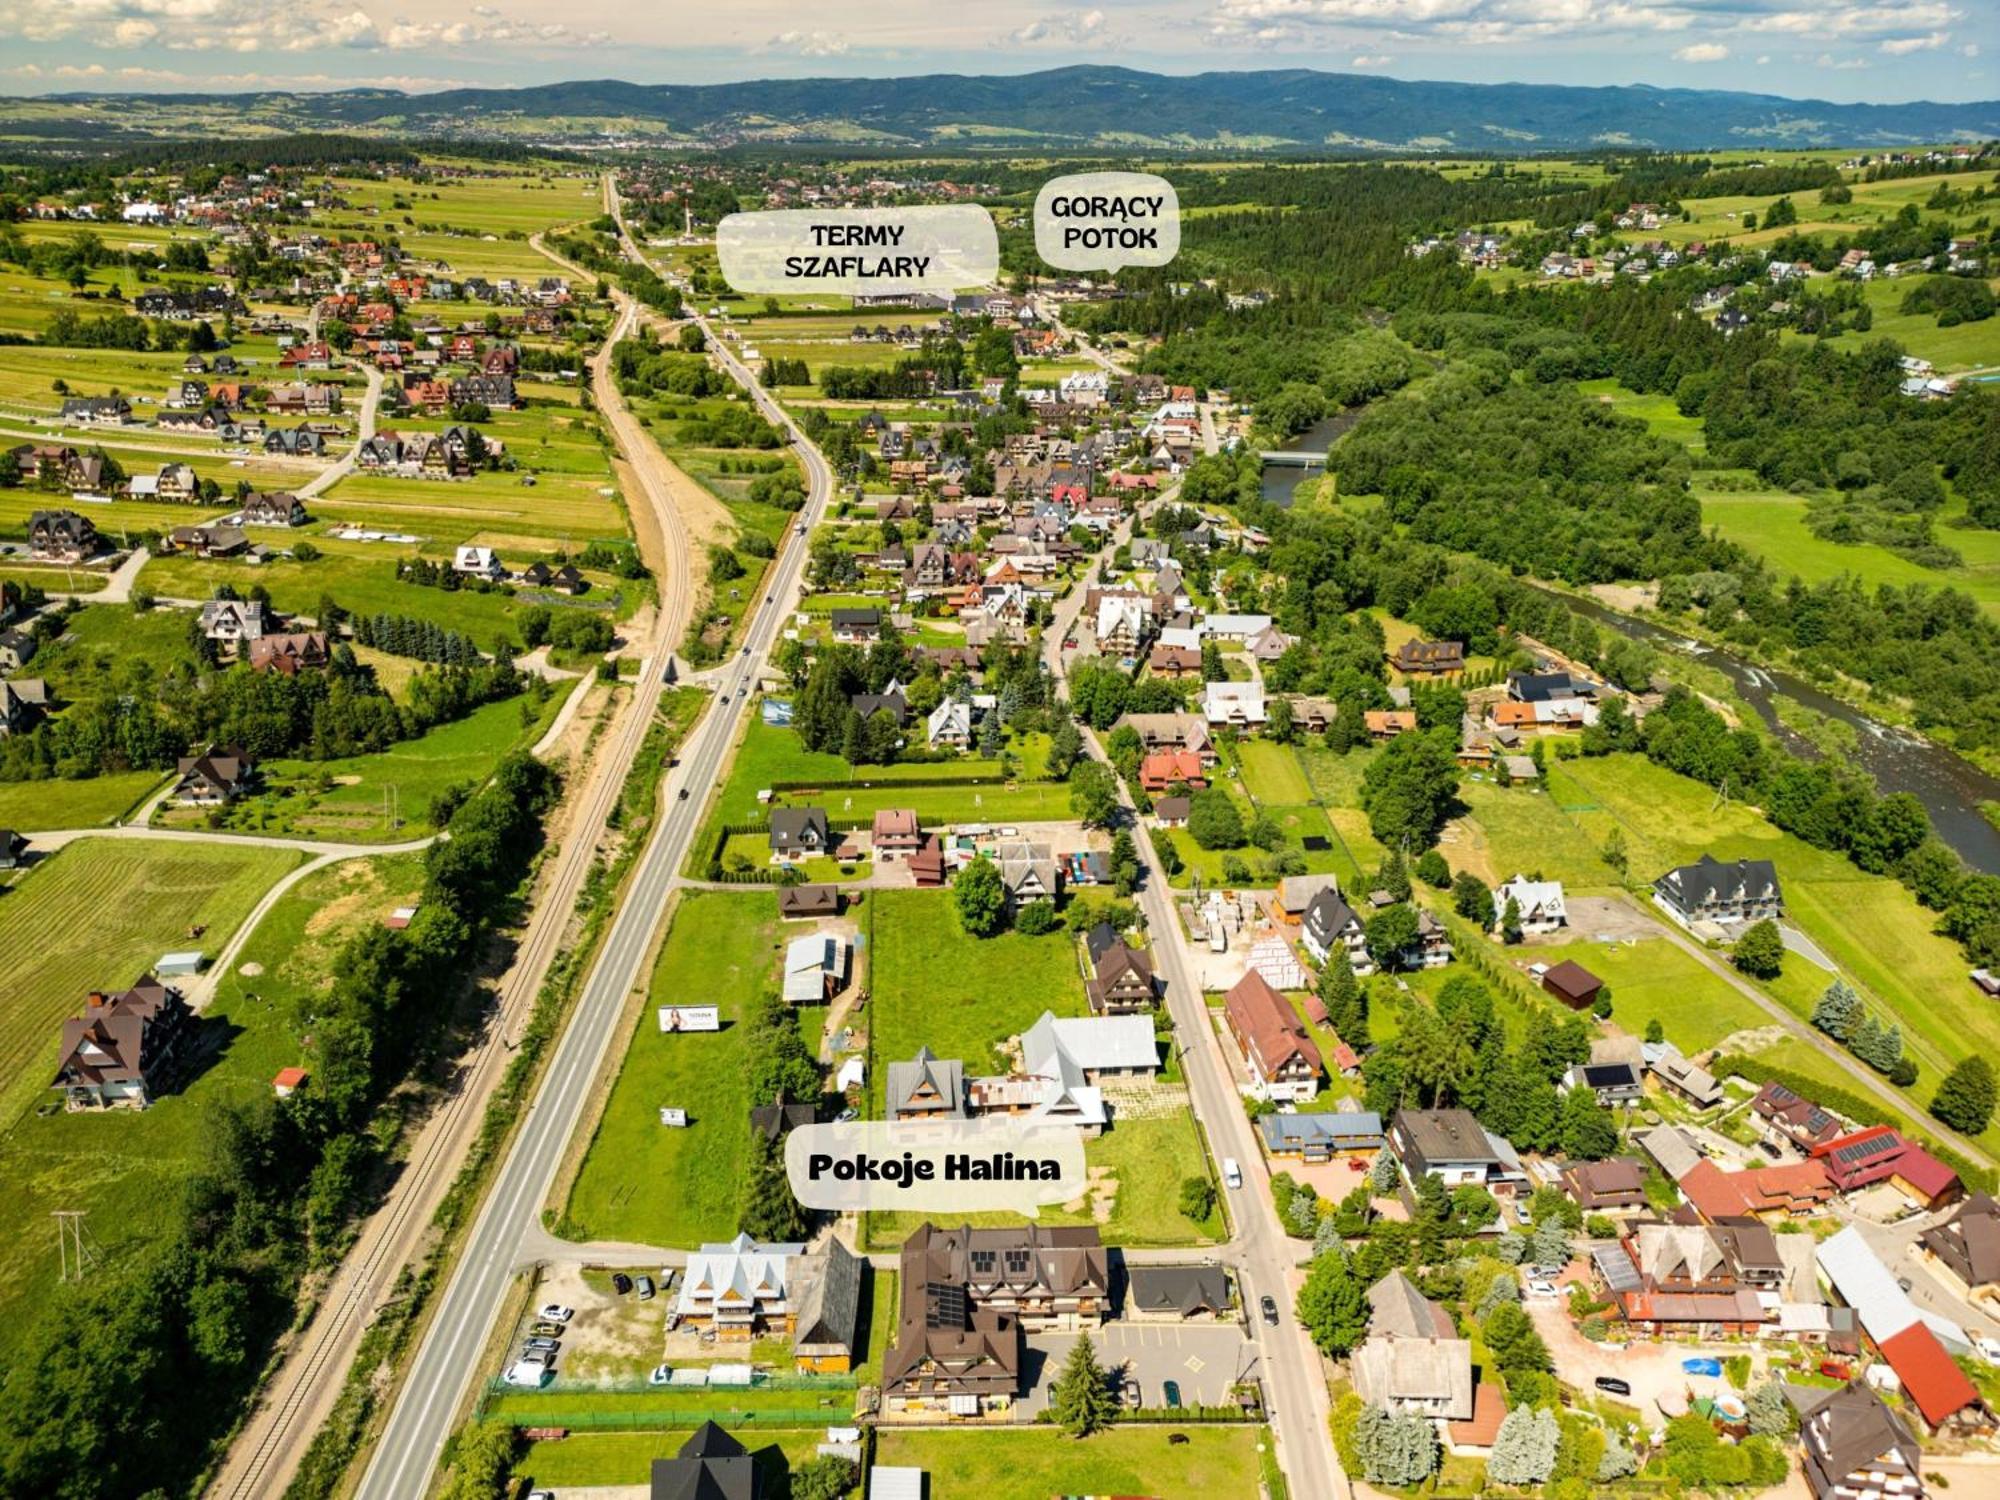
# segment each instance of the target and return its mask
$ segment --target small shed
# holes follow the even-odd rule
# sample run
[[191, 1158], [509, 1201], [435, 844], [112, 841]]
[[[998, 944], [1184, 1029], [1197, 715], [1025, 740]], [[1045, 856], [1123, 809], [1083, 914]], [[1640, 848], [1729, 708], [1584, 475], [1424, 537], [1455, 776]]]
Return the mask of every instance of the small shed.
[[306, 1069], [296, 1066], [288, 1066], [279, 1070], [272, 1082], [274, 1093], [278, 1098], [286, 1098], [305, 1084], [310, 1076]]
[[205, 955], [201, 950], [187, 950], [163, 955], [155, 966], [155, 973], [161, 977], [188, 977], [200, 974], [207, 963]]
[[1576, 1009], [1586, 1009], [1594, 1004], [1604, 984], [1603, 980], [1573, 960], [1566, 960], [1547, 969], [1540, 977], [1543, 989], [1566, 1005]]

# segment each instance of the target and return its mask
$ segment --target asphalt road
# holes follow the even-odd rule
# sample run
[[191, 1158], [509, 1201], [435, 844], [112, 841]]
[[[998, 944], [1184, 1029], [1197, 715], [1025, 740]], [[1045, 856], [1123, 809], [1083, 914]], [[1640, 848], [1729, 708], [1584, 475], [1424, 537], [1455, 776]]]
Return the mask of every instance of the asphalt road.
[[767, 418], [791, 431], [810, 486], [802, 525], [790, 535], [780, 553], [765, 601], [747, 634], [747, 649], [716, 676], [717, 691], [727, 699], [705, 715], [669, 783], [668, 810], [648, 844], [534, 1100], [490, 1190], [417, 1352], [356, 1494], [363, 1500], [404, 1500], [425, 1491], [462, 1403], [476, 1377], [486, 1338], [506, 1299], [519, 1246], [550, 1192], [563, 1155], [616, 1034], [625, 996], [644, 981], [643, 963], [673, 880], [720, 776], [742, 712], [788, 611], [772, 600], [790, 600], [804, 570], [807, 536], [832, 495], [832, 475], [824, 460], [719, 339], [709, 340], [722, 366], [745, 386]]

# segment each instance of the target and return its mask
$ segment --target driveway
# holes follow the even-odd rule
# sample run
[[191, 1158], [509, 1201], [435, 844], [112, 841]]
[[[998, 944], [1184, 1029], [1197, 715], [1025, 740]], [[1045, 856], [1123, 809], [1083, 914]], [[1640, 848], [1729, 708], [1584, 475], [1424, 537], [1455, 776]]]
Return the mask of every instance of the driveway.
[[1558, 1298], [1525, 1297], [1524, 1305], [1551, 1352], [1559, 1379], [1590, 1392], [1597, 1377], [1608, 1376], [1625, 1381], [1632, 1389], [1629, 1398], [1598, 1392], [1607, 1400], [1635, 1408], [1648, 1425], [1662, 1425], [1665, 1419], [1658, 1401], [1664, 1396], [1671, 1403], [1686, 1396], [1719, 1394], [1732, 1390], [1725, 1378], [1686, 1375], [1681, 1368], [1682, 1359], [1703, 1356], [1718, 1358], [1748, 1353], [1753, 1361], [1753, 1385], [1765, 1366], [1768, 1351], [1751, 1342], [1707, 1345], [1634, 1341], [1619, 1349], [1586, 1340], [1569, 1317], [1566, 1295]]
[[[1237, 1323], [1156, 1323], [1123, 1320], [1111, 1322], [1091, 1334], [1100, 1366], [1110, 1372], [1122, 1368], [1140, 1383], [1142, 1404], [1147, 1407], [1165, 1406], [1164, 1381], [1175, 1380], [1184, 1405], [1219, 1405], [1225, 1403], [1230, 1385], [1247, 1375], [1255, 1376], [1256, 1347]], [[1022, 1403], [1029, 1418], [1047, 1408], [1050, 1390], [1079, 1335], [1035, 1334], [1027, 1336], [1023, 1376], [1029, 1387]]]

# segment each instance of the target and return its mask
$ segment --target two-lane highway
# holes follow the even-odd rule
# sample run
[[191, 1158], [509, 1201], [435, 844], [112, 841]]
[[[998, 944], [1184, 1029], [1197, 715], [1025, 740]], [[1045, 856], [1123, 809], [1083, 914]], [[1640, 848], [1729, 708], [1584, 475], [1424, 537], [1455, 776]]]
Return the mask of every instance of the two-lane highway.
[[[742, 652], [713, 676], [719, 699], [704, 717], [668, 784], [667, 811], [649, 841], [533, 1103], [498, 1173], [411, 1365], [357, 1493], [364, 1500], [409, 1500], [426, 1490], [455, 1418], [476, 1376], [487, 1336], [504, 1306], [522, 1238], [553, 1188], [558, 1168], [616, 1035], [626, 997], [646, 980], [642, 968], [671, 886], [721, 774], [738, 725], [803, 574], [809, 531], [822, 514], [832, 493], [832, 473], [825, 460], [733, 355], [711, 338], [721, 364], [748, 389], [767, 417], [790, 432], [810, 488], [801, 524], [785, 542]], [[646, 670], [661, 671], [657, 658]]]

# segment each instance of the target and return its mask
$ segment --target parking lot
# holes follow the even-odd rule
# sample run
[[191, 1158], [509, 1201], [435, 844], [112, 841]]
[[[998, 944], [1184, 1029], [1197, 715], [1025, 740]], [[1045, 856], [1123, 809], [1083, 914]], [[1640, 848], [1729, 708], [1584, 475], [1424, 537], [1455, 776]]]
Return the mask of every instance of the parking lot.
[[[1109, 1323], [1091, 1334], [1099, 1364], [1109, 1372], [1125, 1371], [1140, 1384], [1141, 1404], [1149, 1408], [1165, 1406], [1164, 1385], [1170, 1379], [1177, 1384], [1183, 1406], [1225, 1404], [1230, 1386], [1240, 1379], [1258, 1376], [1256, 1347], [1236, 1322], [1159, 1324], [1126, 1320]], [[1049, 1392], [1078, 1336], [1063, 1334], [1027, 1335], [1022, 1382], [1028, 1387], [1022, 1403], [1030, 1417], [1048, 1406]]]

